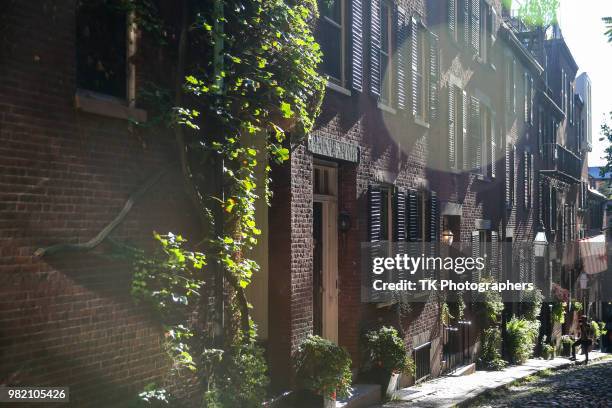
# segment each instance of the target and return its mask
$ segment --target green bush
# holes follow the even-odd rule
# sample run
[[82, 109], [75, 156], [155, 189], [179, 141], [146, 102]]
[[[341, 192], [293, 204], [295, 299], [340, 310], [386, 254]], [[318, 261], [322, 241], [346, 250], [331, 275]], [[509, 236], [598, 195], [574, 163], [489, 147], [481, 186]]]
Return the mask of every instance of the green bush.
[[502, 340], [500, 331], [498, 327], [491, 327], [484, 330], [482, 336], [482, 344], [479, 357], [477, 361], [477, 364], [480, 369], [493, 370], [501, 370], [507, 365], [507, 361], [503, 360], [500, 353]]
[[571, 303], [573, 311], [578, 312], [582, 311], [583, 309], [583, 304], [580, 302], [576, 300], [575, 300]]
[[545, 359], [550, 359], [554, 358], [555, 354], [555, 349], [552, 345], [548, 344], [543, 344], [542, 347], [542, 357]]
[[539, 322], [518, 318], [515, 316], [506, 324], [507, 349], [511, 362], [515, 364], [522, 364], [532, 355], [538, 334], [539, 326]]
[[[499, 323], [504, 307], [504, 304], [502, 300], [502, 296], [500, 292], [491, 290], [480, 293], [476, 307], [477, 314], [480, 318], [483, 327], [487, 327], [495, 325]], [[479, 282], [486, 282], [490, 283], [495, 281], [491, 278], [484, 278]]]
[[538, 320], [540, 315], [543, 298], [542, 293], [540, 289], [533, 289], [535, 290], [527, 291], [523, 292], [523, 299], [521, 303], [521, 313], [524, 318], [528, 320]]
[[295, 358], [296, 375], [299, 386], [320, 395], [333, 397], [334, 396], [347, 396], [350, 388], [351, 380], [351, 358], [346, 350], [330, 341], [317, 336], [309, 336], [300, 346]]
[[552, 311], [552, 315], [553, 321], [563, 324], [565, 321], [566, 308], [567, 304], [566, 302], [555, 302], [553, 305]]
[[599, 323], [593, 320], [590, 323], [592, 333], [595, 340], [596, 341], [603, 335], [607, 334], [607, 330], [605, 329], [606, 323], [604, 322], [599, 322]]
[[365, 347], [366, 355], [365, 368], [380, 368], [384, 370], [389, 374], [405, 372], [413, 373], [414, 368], [414, 364], [412, 360], [408, 355], [406, 346], [403, 340], [399, 335], [396, 329], [392, 327], [382, 327], [381, 329], [369, 331], [365, 336]]
[[235, 346], [232, 350], [224, 352], [221, 361], [214, 371], [215, 379], [215, 388], [210, 392], [206, 393], [204, 406], [209, 408], [228, 407], [259, 408], [265, 400], [269, 379], [266, 373], [267, 371], [266, 362], [261, 348], [255, 345]]

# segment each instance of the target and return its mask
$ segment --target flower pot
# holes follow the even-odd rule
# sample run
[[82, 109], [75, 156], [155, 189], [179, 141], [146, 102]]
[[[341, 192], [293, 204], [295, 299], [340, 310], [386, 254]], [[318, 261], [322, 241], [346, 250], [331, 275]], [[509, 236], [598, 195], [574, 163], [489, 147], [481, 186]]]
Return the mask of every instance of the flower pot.
[[398, 387], [398, 382], [400, 377], [400, 373], [392, 373], [389, 380], [386, 391], [386, 396], [389, 397], [393, 397], [394, 394]]
[[336, 399], [329, 396], [325, 396], [323, 399], [323, 408], [335, 408], [336, 406]]
[[571, 343], [562, 343], [562, 354], [564, 357], [568, 357], [571, 356]]

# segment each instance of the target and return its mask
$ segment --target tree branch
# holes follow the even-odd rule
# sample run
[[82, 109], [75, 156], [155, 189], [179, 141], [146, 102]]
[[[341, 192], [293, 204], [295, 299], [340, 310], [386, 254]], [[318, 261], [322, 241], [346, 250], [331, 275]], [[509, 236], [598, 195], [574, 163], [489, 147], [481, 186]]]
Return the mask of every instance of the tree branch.
[[132, 208], [135, 202], [155, 184], [161, 179], [163, 175], [167, 172], [168, 168], [166, 167], [157, 172], [152, 176], [139, 188], [131, 194], [118, 215], [92, 239], [84, 243], [77, 244], [67, 243], [56, 244], [51, 246], [38, 248], [34, 253], [34, 256], [39, 257], [55, 254], [59, 252], [76, 251], [87, 251], [96, 247], [105, 240], [108, 236], [124, 219]]

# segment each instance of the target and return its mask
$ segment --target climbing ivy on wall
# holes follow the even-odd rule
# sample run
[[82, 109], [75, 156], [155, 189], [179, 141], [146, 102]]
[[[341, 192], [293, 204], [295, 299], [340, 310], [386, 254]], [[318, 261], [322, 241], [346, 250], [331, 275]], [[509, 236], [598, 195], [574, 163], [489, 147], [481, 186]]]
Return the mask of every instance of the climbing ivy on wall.
[[[255, 220], [255, 202], [260, 199], [269, 200], [270, 162], [281, 163], [288, 160], [291, 146], [301, 142], [311, 129], [319, 112], [324, 90], [324, 79], [316, 71], [322, 55], [311, 31], [317, 11], [316, 0], [215, 0], [195, 1], [185, 0], [180, 3], [181, 15], [176, 32], [180, 32], [176, 53], [177, 81], [171, 110], [160, 109], [173, 132], [186, 189], [205, 232], [196, 248], [178, 234], [155, 235], [160, 249], [154, 254], [138, 252], [132, 291], [136, 298], [150, 304], [159, 312], [165, 328], [169, 352], [176, 367], [193, 371], [205, 387], [204, 406], [258, 406], [265, 395], [261, 391], [266, 384], [264, 359], [254, 343], [256, 332], [250, 316], [245, 291], [258, 269], [256, 262], [246, 256], [256, 243], [261, 231]], [[216, 267], [225, 281], [225, 310], [228, 315], [221, 340], [212, 341], [208, 328], [198, 326], [198, 317], [207, 306], [206, 286]], [[135, 0], [123, 4], [149, 32], [160, 33], [167, 24], [149, 1]], [[242, 392], [236, 392], [227, 379], [239, 374]], [[163, 393], [150, 389], [141, 395], [148, 400]], [[161, 35], [151, 35], [163, 46], [169, 46]], [[265, 198], [258, 195], [258, 186], [263, 186]], [[250, 371], [249, 381], [242, 374]]]

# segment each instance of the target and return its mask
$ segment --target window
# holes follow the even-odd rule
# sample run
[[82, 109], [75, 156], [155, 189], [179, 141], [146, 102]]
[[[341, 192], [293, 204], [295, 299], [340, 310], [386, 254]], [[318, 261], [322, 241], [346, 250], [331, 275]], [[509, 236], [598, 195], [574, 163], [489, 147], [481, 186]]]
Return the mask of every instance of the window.
[[566, 86], [567, 76], [563, 68], [561, 68], [561, 96], [560, 94], [561, 102], [561, 107], [564, 113], [567, 112], [567, 107], [566, 102], [567, 104], [566, 93]]
[[495, 177], [496, 155], [497, 144], [496, 137], [494, 115], [490, 108], [483, 104], [476, 98], [472, 96], [470, 99], [470, 105], [469, 109], [470, 113], [468, 134], [469, 132], [469, 151], [471, 167], [471, 171], [482, 176]]
[[480, 7], [480, 37], [479, 42], [480, 52], [480, 56], [483, 62], [491, 62], [491, 52], [492, 46], [495, 40], [496, 22], [496, 13], [492, 6], [483, 0]]
[[119, 2], [77, 2], [76, 21], [76, 78], [77, 88], [118, 98], [124, 100], [128, 99], [127, 84], [128, 73], [127, 52], [128, 19], [126, 14], [121, 8]]
[[391, 105], [391, 98], [393, 87], [392, 45], [392, 30], [393, 24], [390, 3], [383, 1], [380, 8], [381, 16], [381, 36], [380, 59], [381, 75], [380, 84], [381, 88], [380, 93], [380, 101], [385, 105]]
[[319, 6], [320, 16], [318, 24], [318, 35], [319, 41], [323, 55], [322, 68], [323, 73], [327, 75], [331, 81], [343, 86], [345, 85], [345, 71], [344, 67], [345, 55], [345, 12], [343, 0], [319, 0]]
[[427, 70], [426, 64], [427, 60], [426, 49], [426, 32], [423, 28], [419, 28], [416, 32], [417, 40], [417, 48], [416, 53], [417, 57], [416, 72], [416, 83], [412, 85], [416, 85], [416, 95], [417, 99], [416, 116], [424, 121], [427, 121], [427, 97], [426, 99], [427, 91], [427, 78], [425, 74]]

